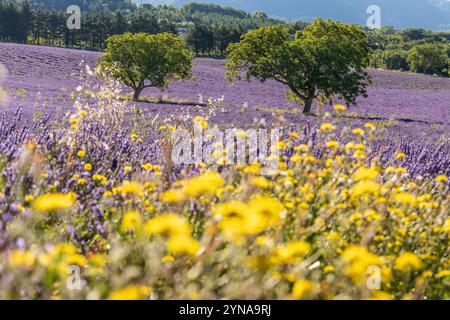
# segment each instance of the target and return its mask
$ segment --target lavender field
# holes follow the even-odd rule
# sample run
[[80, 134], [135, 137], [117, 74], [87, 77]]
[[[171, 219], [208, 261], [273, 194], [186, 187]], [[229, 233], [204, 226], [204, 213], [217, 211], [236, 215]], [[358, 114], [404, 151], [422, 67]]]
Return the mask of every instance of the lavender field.
[[[398, 132], [399, 136], [412, 134], [416, 137], [427, 137], [431, 134], [441, 134], [448, 133], [450, 122], [450, 79], [428, 76], [419, 74], [372, 70], [370, 72], [375, 80], [369, 90], [369, 98], [359, 98], [358, 105], [350, 109], [351, 115], [357, 119], [380, 121], [392, 121], [392, 132]], [[100, 53], [74, 50], [13, 44], [0, 44], [0, 55], [3, 64], [8, 67], [9, 76], [5, 83], [12, 99], [8, 112], [21, 108], [27, 115], [38, 109], [50, 114], [58, 110], [71, 110], [70, 92], [80, 84], [80, 62], [84, 61], [93, 68]], [[171, 99], [185, 100], [196, 103], [201, 95], [205, 101], [210, 97], [215, 99], [224, 97], [223, 104], [226, 110], [223, 116], [224, 122], [231, 120], [251, 123], [253, 117], [259, 118], [264, 117], [270, 120], [272, 111], [284, 112], [288, 122], [298, 123], [310, 120], [300, 115], [296, 106], [285, 101], [285, 88], [277, 82], [269, 81], [262, 83], [255, 81], [249, 83], [242, 81], [231, 85], [224, 80], [224, 60], [204, 59], [200, 58], [195, 60], [194, 80], [175, 82], [163, 93], [156, 89], [149, 89], [143, 94], [158, 97], [165, 94]], [[170, 105], [141, 104], [141, 108], [151, 113], [179, 113], [179, 106]], [[240, 112], [244, 104], [248, 104], [249, 112], [244, 114]], [[323, 111], [331, 111], [329, 107]], [[222, 119], [212, 119], [217, 122]]]
[[[285, 101], [285, 87], [275, 82], [237, 82], [230, 84], [224, 80], [224, 60], [196, 59], [192, 80], [172, 83], [165, 92], [147, 88], [142, 97], [146, 102], [132, 102], [127, 99], [128, 89], [113, 81], [106, 83], [96, 78], [94, 70], [100, 53], [74, 50], [0, 43], [0, 62], [9, 72], [1, 84], [9, 98], [0, 115], [0, 299], [380, 299], [450, 299], [450, 216], [449, 212], [450, 140], [450, 79], [400, 72], [369, 70], [374, 79], [366, 98], [359, 98], [356, 106], [316, 106], [314, 115], [303, 115], [297, 105]], [[282, 140], [274, 146], [280, 153], [276, 160], [281, 171], [271, 176], [264, 176], [259, 165], [225, 165], [222, 161], [215, 164], [174, 165], [167, 154], [171, 152], [170, 133], [178, 128], [190, 128], [195, 123], [205, 128], [280, 128]], [[376, 288], [368, 287], [368, 270], [379, 271], [380, 283]], [[73, 270], [77, 272], [81, 283], [69, 282]]]
[[[356, 106], [351, 106], [347, 112], [336, 120], [339, 126], [359, 127], [368, 121], [378, 123], [377, 146], [387, 148], [391, 153], [398, 149], [411, 149], [410, 153], [423, 160], [436, 158], [436, 154], [423, 150], [424, 146], [438, 153], [441, 161], [437, 169], [430, 168], [428, 164], [420, 164], [421, 169], [416, 172], [427, 171], [449, 173], [448, 156], [450, 125], [450, 79], [410, 73], [376, 70], [370, 70], [373, 79], [368, 98], [359, 98]], [[182, 122], [198, 115], [207, 117], [210, 122], [221, 126], [246, 129], [260, 121], [271, 124], [281, 121], [283, 125], [302, 131], [321, 123], [322, 115], [333, 110], [331, 106], [318, 107], [317, 111], [318, 117], [303, 115], [298, 106], [285, 100], [285, 87], [277, 82], [241, 81], [231, 84], [224, 80], [224, 60], [200, 58], [195, 60], [193, 80], [173, 82], [164, 92], [153, 88], [146, 89], [142, 95], [150, 97], [150, 101], [163, 100], [164, 103], [142, 103], [128, 102], [130, 106], [138, 108], [150, 122], [159, 122], [166, 118]], [[68, 111], [73, 110], [72, 92], [79, 86], [86, 86], [86, 76], [83, 65], [89, 65], [93, 70], [101, 53], [85, 51], [13, 44], [0, 44], [0, 54], [3, 64], [8, 67], [9, 75], [4, 84], [9, 94], [9, 105], [4, 107], [4, 112], [9, 115], [21, 112], [21, 118], [30, 119], [37, 115], [48, 115], [51, 119], [60, 118]], [[88, 86], [95, 88], [99, 82], [95, 77], [90, 77]], [[120, 87], [123, 96], [132, 92], [126, 87]], [[205, 107], [209, 98], [212, 105], [220, 108]]]

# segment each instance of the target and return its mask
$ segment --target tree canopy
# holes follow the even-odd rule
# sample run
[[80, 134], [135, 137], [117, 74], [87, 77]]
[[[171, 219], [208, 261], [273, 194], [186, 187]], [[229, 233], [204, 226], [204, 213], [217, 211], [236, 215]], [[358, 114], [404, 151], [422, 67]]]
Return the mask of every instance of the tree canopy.
[[304, 106], [303, 113], [310, 113], [314, 101], [318, 99], [331, 101], [336, 98], [345, 100], [347, 104], [352, 104], [359, 95], [367, 96], [366, 87], [370, 82], [370, 78], [365, 69], [369, 65], [370, 50], [367, 44], [367, 37], [360, 27], [327, 20], [318, 19], [304, 29], [297, 32], [293, 38], [288, 29], [280, 25], [262, 27], [250, 31], [244, 35], [239, 43], [230, 44], [228, 51], [226, 70], [226, 76], [229, 81], [254, 78], [264, 81], [270, 79], [283, 83], [289, 88], [293, 97]]
[[134, 91], [133, 99], [137, 100], [144, 89], [148, 87], [155, 87], [162, 88], [167, 87], [171, 80], [178, 79], [186, 79], [190, 77], [192, 68], [192, 61], [193, 57], [182, 38], [169, 33], [162, 33], [153, 35], [141, 33], [137, 34], [125, 33], [126, 34], [112, 36], [107, 41], [107, 47], [104, 55], [101, 56], [99, 64], [102, 70], [107, 74], [111, 75], [133, 89]]
[[417, 72], [428, 74], [445, 76], [450, 74], [450, 60], [449, 56], [450, 50], [442, 45], [426, 43], [427, 44], [416, 45], [409, 51], [407, 59], [408, 62], [412, 71]]

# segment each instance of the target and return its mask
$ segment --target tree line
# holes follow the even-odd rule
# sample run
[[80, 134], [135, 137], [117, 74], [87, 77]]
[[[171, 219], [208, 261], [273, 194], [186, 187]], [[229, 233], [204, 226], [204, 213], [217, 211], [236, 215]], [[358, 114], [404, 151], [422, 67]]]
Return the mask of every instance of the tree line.
[[[212, 4], [203, 4], [191, 3], [180, 8], [166, 5], [158, 6], [149, 5], [137, 6], [127, 0], [44, 0], [6, 1], [0, 0], [0, 41], [74, 48], [103, 51], [106, 47], [106, 41], [110, 36], [122, 34], [127, 32], [156, 34], [166, 32], [185, 37], [188, 44], [197, 56], [207, 56], [224, 57], [229, 44], [238, 42], [243, 34], [258, 27], [280, 24], [289, 29], [292, 35], [309, 25], [303, 21], [291, 22], [284, 22], [269, 17], [263, 12], [248, 13], [244, 11]], [[370, 62], [370, 67], [385, 69], [417, 72], [448, 77], [450, 70], [450, 32], [436, 32], [420, 29], [395, 30], [391, 27], [385, 27], [380, 30], [366, 30], [369, 45], [374, 52]], [[81, 30], [69, 30], [66, 25], [69, 15], [65, 10], [69, 4], [78, 4], [82, 10]]]
[[434, 32], [422, 29], [415, 29], [395, 30], [389, 27], [386, 27], [380, 30], [372, 31], [367, 31], [369, 43], [374, 52], [372, 56], [370, 66], [375, 68], [404, 71], [408, 71], [433, 75], [446, 76], [450, 76], [450, 32]]
[[[0, 2], [0, 41], [53, 46], [94, 50], [104, 50], [106, 46], [106, 41], [110, 36], [122, 34], [127, 32], [156, 34], [165, 32], [185, 36], [188, 44], [197, 55], [208, 56], [224, 56], [227, 46], [231, 43], [239, 41], [242, 34], [260, 25], [274, 25], [277, 21], [262, 13], [249, 14], [243, 11], [212, 5], [189, 4], [179, 9], [171, 6], [158, 6], [146, 5], [137, 7], [133, 6], [128, 10], [108, 10], [94, 10], [82, 11], [81, 22], [81, 30], [68, 30], [67, 21], [70, 15], [64, 10], [54, 10], [46, 8], [39, 1], [34, 1], [34, 5], [27, 0], [20, 3], [6, 2]], [[291, 24], [294, 29], [301, 24]], [[63, 8], [58, 5], [57, 9]]]

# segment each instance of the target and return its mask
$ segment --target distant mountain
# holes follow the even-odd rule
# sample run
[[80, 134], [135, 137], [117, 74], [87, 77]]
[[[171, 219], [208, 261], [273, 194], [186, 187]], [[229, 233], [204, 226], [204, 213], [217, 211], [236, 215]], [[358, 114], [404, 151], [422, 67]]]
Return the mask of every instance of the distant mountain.
[[[144, 3], [159, 4], [170, 4], [176, 6], [181, 6], [190, 2], [207, 3], [212, 3], [226, 6], [230, 6], [252, 12], [259, 11], [263, 11], [273, 17], [291, 20], [302, 19], [311, 20], [317, 17], [328, 18], [350, 23], [365, 24], [368, 16], [366, 12], [369, 6], [375, 4], [379, 5], [381, 9], [382, 25], [394, 26], [396, 28], [423, 28], [437, 30], [450, 30], [450, 0], [334, 0], [193, 0], [143, 0]], [[134, 0], [135, 3], [141, 3], [141, 0]]]

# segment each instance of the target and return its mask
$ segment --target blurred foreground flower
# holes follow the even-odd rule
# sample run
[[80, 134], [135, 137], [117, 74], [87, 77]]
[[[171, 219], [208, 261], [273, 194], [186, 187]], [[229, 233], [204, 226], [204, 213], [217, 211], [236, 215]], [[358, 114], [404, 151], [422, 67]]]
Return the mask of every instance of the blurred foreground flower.
[[54, 193], [53, 194], [49, 194], [38, 197], [33, 203], [33, 208], [37, 211], [53, 211], [70, 208], [74, 205], [74, 196], [70, 194]]

